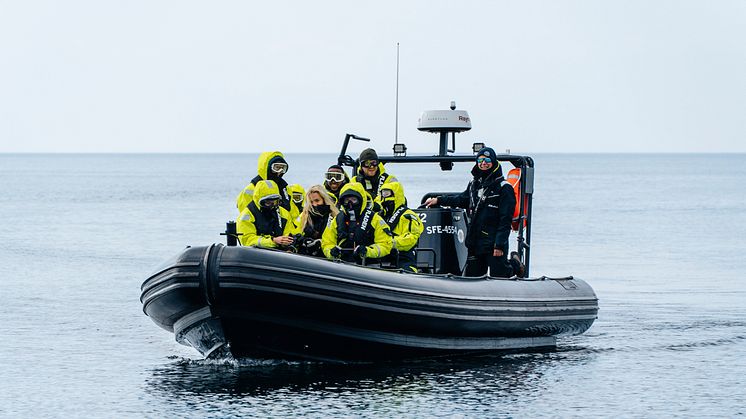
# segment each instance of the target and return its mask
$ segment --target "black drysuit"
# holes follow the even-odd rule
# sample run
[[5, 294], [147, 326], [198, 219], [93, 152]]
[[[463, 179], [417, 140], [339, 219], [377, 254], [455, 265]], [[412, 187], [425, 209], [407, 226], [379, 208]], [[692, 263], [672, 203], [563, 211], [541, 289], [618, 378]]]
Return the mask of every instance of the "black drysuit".
[[[464, 192], [457, 194], [445, 195], [438, 197], [438, 205], [465, 208], [470, 221], [465, 243], [468, 250], [468, 256], [465, 276], [479, 276], [484, 275], [489, 267], [490, 275], [496, 277], [511, 277], [514, 273], [512, 265], [508, 262], [509, 242], [512, 218], [514, 213], [516, 202], [513, 188], [503, 177], [502, 170], [499, 165], [490, 172], [481, 172], [476, 164], [472, 170], [473, 179], [469, 184]], [[493, 256], [493, 249], [502, 249], [503, 255], [499, 257]]]

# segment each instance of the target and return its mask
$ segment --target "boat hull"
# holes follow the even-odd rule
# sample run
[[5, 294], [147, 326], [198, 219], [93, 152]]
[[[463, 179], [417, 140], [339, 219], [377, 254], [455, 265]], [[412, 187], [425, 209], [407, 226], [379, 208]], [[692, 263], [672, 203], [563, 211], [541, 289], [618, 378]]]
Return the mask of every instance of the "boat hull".
[[557, 336], [579, 334], [588, 329], [597, 316], [598, 306], [595, 293], [584, 281], [576, 279], [547, 279], [511, 280], [488, 278], [463, 278], [446, 275], [422, 275], [387, 271], [328, 261], [287, 253], [250, 248], [213, 245], [187, 249], [167, 262], [143, 283], [141, 299], [145, 313], [163, 328], [175, 333], [177, 341], [192, 346], [206, 357], [220, 355], [229, 351], [235, 356], [318, 359], [340, 361], [361, 361], [444, 355], [448, 354], [553, 347]]

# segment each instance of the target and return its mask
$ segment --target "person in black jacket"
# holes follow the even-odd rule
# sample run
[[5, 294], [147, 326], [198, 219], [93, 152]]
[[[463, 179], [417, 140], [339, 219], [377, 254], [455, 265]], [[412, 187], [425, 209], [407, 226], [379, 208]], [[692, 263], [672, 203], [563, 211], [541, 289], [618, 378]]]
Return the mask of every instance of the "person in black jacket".
[[306, 202], [298, 221], [300, 232], [300, 237], [298, 237], [298, 249], [299, 253], [320, 257], [324, 257], [321, 247], [321, 239], [325, 229], [331, 222], [338, 215], [339, 211], [335, 203], [335, 199], [331, 197], [321, 185], [315, 185], [310, 187], [306, 195]]
[[513, 187], [504, 179], [501, 167], [493, 149], [484, 146], [477, 155], [476, 164], [471, 171], [473, 178], [464, 192], [458, 194], [444, 195], [426, 200], [425, 205], [429, 207], [435, 205], [465, 208], [470, 221], [466, 239], [468, 254], [465, 276], [480, 276], [486, 274], [488, 269], [492, 277], [503, 277], [522, 276], [524, 268], [515, 251], [508, 260], [508, 256], [511, 224], [516, 202]]

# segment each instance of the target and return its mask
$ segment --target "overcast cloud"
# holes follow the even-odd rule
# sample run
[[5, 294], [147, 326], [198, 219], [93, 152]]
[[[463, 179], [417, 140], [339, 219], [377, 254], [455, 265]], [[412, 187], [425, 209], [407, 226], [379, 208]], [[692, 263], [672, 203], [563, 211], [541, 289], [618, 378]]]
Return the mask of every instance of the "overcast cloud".
[[394, 138], [396, 43], [401, 43], [399, 136], [415, 151], [433, 151], [436, 137], [415, 131], [421, 110], [447, 108], [451, 99], [471, 114], [474, 130], [461, 136], [461, 150], [474, 140], [519, 152], [746, 152], [746, 1], [435, 1], [317, 2], [69, 1], [0, 1], [0, 152], [256, 152], [275, 148], [288, 152], [336, 152], [346, 131], [373, 138], [375, 147], [388, 150]]

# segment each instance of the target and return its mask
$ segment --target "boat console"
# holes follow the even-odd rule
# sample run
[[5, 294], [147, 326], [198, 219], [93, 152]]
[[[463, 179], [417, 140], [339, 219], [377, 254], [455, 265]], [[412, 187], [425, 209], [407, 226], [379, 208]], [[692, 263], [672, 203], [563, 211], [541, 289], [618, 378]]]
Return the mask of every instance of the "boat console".
[[467, 230], [466, 215], [464, 209], [452, 208], [419, 208], [414, 210], [420, 217], [425, 227], [415, 250], [417, 259], [417, 266], [419, 271], [428, 273], [461, 275], [465, 266], [468, 251], [465, 245], [465, 239]]

